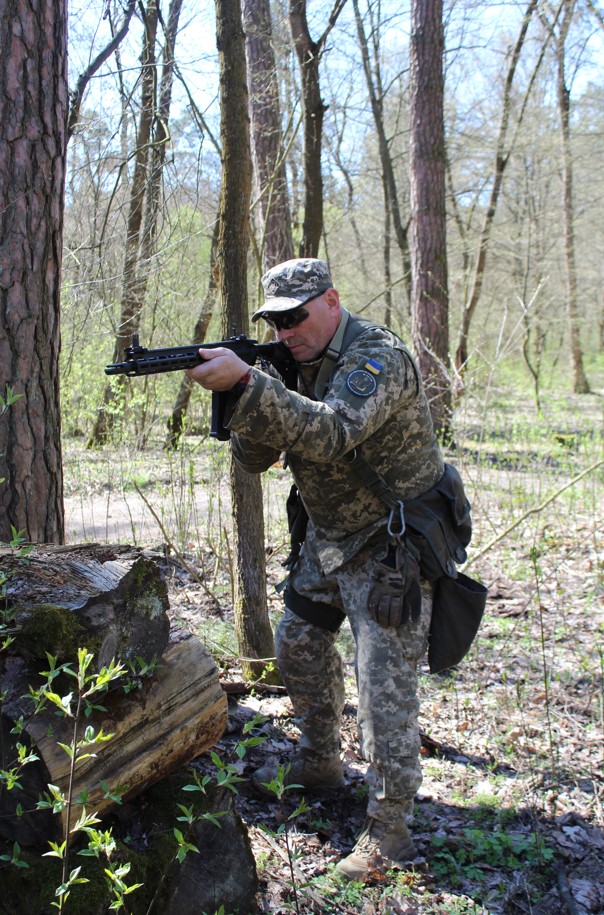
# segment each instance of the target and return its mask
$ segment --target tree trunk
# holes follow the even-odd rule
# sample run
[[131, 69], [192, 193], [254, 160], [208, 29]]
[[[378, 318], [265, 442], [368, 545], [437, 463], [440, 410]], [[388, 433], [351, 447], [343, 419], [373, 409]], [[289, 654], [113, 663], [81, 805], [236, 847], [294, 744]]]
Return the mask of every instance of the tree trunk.
[[183, 0], [170, 0], [163, 55], [162, 71], [159, 89], [159, 101], [153, 119], [153, 133], [151, 145], [145, 210], [139, 264], [140, 279], [135, 288], [138, 299], [135, 310], [141, 315], [145, 303], [151, 262], [156, 252], [157, 227], [160, 209], [162, 180], [167, 149], [171, 139], [169, 129], [175, 60], [175, 46]]
[[71, 138], [77, 126], [82, 102], [85, 91], [90, 81], [102, 66], [113, 54], [118, 53], [120, 45], [127, 35], [135, 8], [138, 0], [127, 0], [127, 4], [122, 21], [109, 43], [96, 56], [78, 78], [74, 89], [70, 94], [70, 107], [68, 121], [68, 140]]
[[318, 257], [323, 230], [322, 140], [323, 120], [326, 107], [321, 96], [319, 74], [320, 61], [328, 36], [348, 0], [335, 0], [326, 27], [318, 40], [314, 42], [310, 35], [307, 18], [307, 0], [289, 0], [289, 23], [301, 73], [304, 132], [304, 215], [302, 237], [299, 247], [299, 257]]
[[[124, 800], [130, 800], [147, 788], [214, 745], [221, 737], [227, 722], [227, 698], [221, 687], [215, 662], [199, 641], [188, 633], [180, 632], [170, 643], [154, 675], [142, 681], [142, 688], [126, 693], [118, 688], [102, 697], [103, 710], [97, 710], [79, 722], [78, 740], [88, 726], [112, 735], [110, 741], [94, 745], [94, 754], [76, 764], [72, 797], [87, 793], [86, 809], [102, 817], [115, 808], [116, 803], [100, 783], [107, 785], [114, 794], [119, 785]], [[30, 703], [22, 698], [32, 680], [33, 669], [14, 659], [8, 670], [4, 671], [3, 686], [11, 691], [3, 706], [2, 722], [4, 738], [2, 768], [15, 764], [16, 743], [27, 744], [39, 757], [39, 762], [24, 765], [20, 779], [21, 787], [0, 791], [0, 834], [24, 844], [34, 844], [64, 833], [67, 809], [62, 811], [59, 818], [34, 809], [38, 797], [52, 784], [67, 795], [70, 773], [70, 757], [60, 745], [72, 746], [74, 719], [58, 717], [51, 709], [31, 715]], [[18, 737], [10, 736], [10, 730], [22, 715], [25, 725]], [[71, 810], [70, 820], [73, 825], [80, 811], [80, 805], [76, 805], [77, 813]], [[26, 814], [14, 815], [19, 804]]]
[[[385, 207], [389, 209], [394, 233], [402, 259], [403, 274], [407, 303], [411, 305], [411, 256], [409, 248], [408, 226], [403, 224], [394, 168], [390, 148], [390, 143], [386, 134], [383, 109], [384, 97], [380, 71], [376, 66], [375, 75], [372, 71], [367, 40], [357, 0], [353, 0], [353, 4], [358, 37], [374, 122], [378, 140], [378, 145], [382, 174], [382, 182]], [[386, 276], [386, 284], [388, 289], [389, 276]]]
[[[247, 298], [247, 253], [249, 242], [249, 206], [251, 186], [251, 162], [249, 140], [249, 122], [244, 39], [239, 0], [216, 0], [217, 36], [220, 65], [222, 175], [218, 259], [220, 290], [223, 309], [223, 337], [231, 335], [233, 326], [237, 332], [245, 332], [249, 325]], [[268, 614], [266, 590], [265, 547], [262, 488], [259, 476], [244, 474], [232, 462], [231, 476], [236, 558], [234, 592], [234, 604], [239, 650], [243, 658], [271, 658], [274, 654], [273, 636]], [[243, 660], [245, 678], [256, 678], [266, 669], [265, 663]]]
[[[520, 32], [513, 51], [506, 79], [502, 105], [502, 111], [496, 149], [494, 174], [490, 197], [483, 223], [470, 291], [464, 304], [461, 327], [455, 356], [456, 370], [461, 373], [467, 364], [468, 356], [468, 340], [471, 323], [481, 295], [488, 249], [505, 170], [509, 161], [513, 144], [506, 150], [507, 138], [512, 102], [512, 90], [515, 73], [531, 19], [537, 6], [537, 0], [530, 0], [522, 22]], [[522, 120], [522, 113], [518, 119], [516, 132]]]
[[562, 198], [564, 229], [564, 241], [567, 287], [567, 313], [569, 328], [570, 346], [573, 374], [573, 393], [582, 394], [589, 393], [590, 389], [584, 369], [580, 334], [574, 225], [573, 170], [571, 143], [570, 108], [570, 92], [566, 84], [565, 67], [565, 46], [575, 7], [575, 0], [565, 0], [563, 7], [563, 15], [556, 41], [557, 75], [557, 92], [560, 126], [562, 161]]
[[[208, 327], [215, 306], [218, 289], [217, 250], [218, 243], [219, 217], [215, 221], [212, 238], [210, 258], [210, 273], [208, 287], [199, 317], [195, 325], [192, 342], [196, 344], [202, 344], [205, 340]], [[167, 424], [168, 428], [168, 437], [165, 446], [170, 449], [175, 449], [184, 430], [186, 416], [194, 383], [184, 374], [172, 412]]]
[[75, 657], [78, 646], [84, 645], [94, 653], [98, 669], [115, 658], [122, 660], [141, 658], [146, 664], [161, 656], [168, 644], [169, 628], [167, 588], [156, 562], [139, 550], [126, 547], [100, 547], [93, 544], [67, 547], [41, 547], [25, 555], [7, 548], [0, 548], [0, 568], [6, 577], [6, 606], [11, 612], [15, 640], [10, 650], [28, 659], [45, 660], [48, 652], [62, 661]]
[[321, 160], [323, 119], [326, 108], [320, 93], [319, 69], [321, 44], [312, 40], [309, 32], [306, 13], [306, 0], [290, 0], [290, 11], [289, 16], [293, 40], [301, 71], [304, 130], [304, 147], [305, 193], [303, 231], [299, 249], [299, 257], [318, 257], [323, 227], [323, 189]]
[[248, 76], [252, 152], [255, 192], [261, 239], [259, 249], [263, 271], [294, 256], [290, 210], [284, 156], [276, 62], [272, 42], [272, 27], [269, 0], [242, 0], [242, 8]]
[[[335, 163], [339, 169], [345, 182], [347, 191], [347, 213], [355, 240], [355, 255], [358, 259], [358, 266], [365, 281], [375, 283], [375, 278], [373, 268], [369, 272], [364, 252], [364, 246], [358, 220], [355, 213], [355, 189], [350, 164], [345, 161], [348, 150], [347, 140], [345, 140], [347, 117], [347, 104], [343, 99], [341, 112], [334, 112], [334, 119], [341, 113], [342, 121], [337, 127], [337, 133], [331, 144], [331, 154]], [[385, 275], [386, 296], [388, 293], [388, 280]]]
[[[67, 13], [65, 0], [15, 0], [0, 7], [0, 45], [3, 54], [0, 69], [0, 540], [12, 541], [11, 527], [22, 531], [29, 541], [63, 542], [64, 522], [59, 379], [61, 266], [68, 101], [66, 46]], [[12, 392], [19, 397], [5, 413], [2, 407]]]
[[[139, 331], [141, 314], [140, 269], [141, 231], [143, 218], [149, 159], [149, 147], [156, 106], [156, 38], [159, 14], [158, 0], [148, 0], [145, 15], [145, 28], [141, 61], [141, 103], [134, 171], [132, 182], [126, 232], [122, 293], [121, 313], [115, 341], [112, 362], [122, 360], [124, 348], [130, 344], [132, 335]], [[113, 414], [107, 408], [115, 401], [114, 388], [108, 384], [105, 388], [102, 405], [98, 412], [94, 427], [88, 442], [88, 448], [102, 443], [107, 438], [113, 425]], [[113, 384], [124, 385], [127, 376], [118, 375]]]
[[435, 429], [446, 438], [451, 430], [451, 394], [449, 362], [448, 295], [445, 195], [445, 150], [443, 104], [443, 72], [442, 67], [444, 44], [441, 0], [413, 0], [410, 51], [411, 208], [412, 304], [413, 340], [429, 400]]

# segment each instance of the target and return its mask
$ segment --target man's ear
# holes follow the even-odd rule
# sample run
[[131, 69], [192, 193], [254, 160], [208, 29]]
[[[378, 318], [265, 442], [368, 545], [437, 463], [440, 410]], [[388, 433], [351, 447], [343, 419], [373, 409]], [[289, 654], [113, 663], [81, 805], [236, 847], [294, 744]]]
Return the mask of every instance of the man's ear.
[[335, 288], [329, 288], [324, 294], [325, 301], [327, 302], [330, 307], [337, 307], [340, 303], [339, 294]]

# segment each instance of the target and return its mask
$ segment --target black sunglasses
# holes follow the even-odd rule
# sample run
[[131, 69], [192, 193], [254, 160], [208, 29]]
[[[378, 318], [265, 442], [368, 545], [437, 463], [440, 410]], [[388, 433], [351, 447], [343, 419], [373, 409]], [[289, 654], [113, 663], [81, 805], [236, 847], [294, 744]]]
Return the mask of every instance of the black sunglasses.
[[298, 326], [309, 317], [309, 312], [302, 307], [298, 307], [290, 311], [285, 312], [281, 314], [263, 314], [262, 316], [266, 321], [270, 327], [276, 331], [288, 330]]

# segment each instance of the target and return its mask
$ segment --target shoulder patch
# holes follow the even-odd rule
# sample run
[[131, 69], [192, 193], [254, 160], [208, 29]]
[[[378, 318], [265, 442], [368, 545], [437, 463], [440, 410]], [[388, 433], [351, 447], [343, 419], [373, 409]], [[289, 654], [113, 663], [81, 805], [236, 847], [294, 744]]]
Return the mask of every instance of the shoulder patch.
[[383, 366], [379, 363], [372, 359], [368, 359], [365, 364], [364, 368], [370, 372], [375, 375], [379, 375], [381, 373]]
[[354, 394], [361, 397], [367, 397], [374, 393], [377, 387], [377, 383], [375, 377], [367, 371], [363, 369], [357, 369], [350, 373], [346, 379], [346, 383], [349, 390]]

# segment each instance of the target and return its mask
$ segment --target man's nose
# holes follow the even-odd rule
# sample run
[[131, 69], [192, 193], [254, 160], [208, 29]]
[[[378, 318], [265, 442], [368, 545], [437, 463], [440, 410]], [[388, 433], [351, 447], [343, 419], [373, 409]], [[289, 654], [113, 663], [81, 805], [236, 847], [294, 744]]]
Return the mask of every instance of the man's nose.
[[282, 328], [277, 331], [277, 339], [280, 341], [284, 341], [294, 336], [296, 332], [295, 328]]

